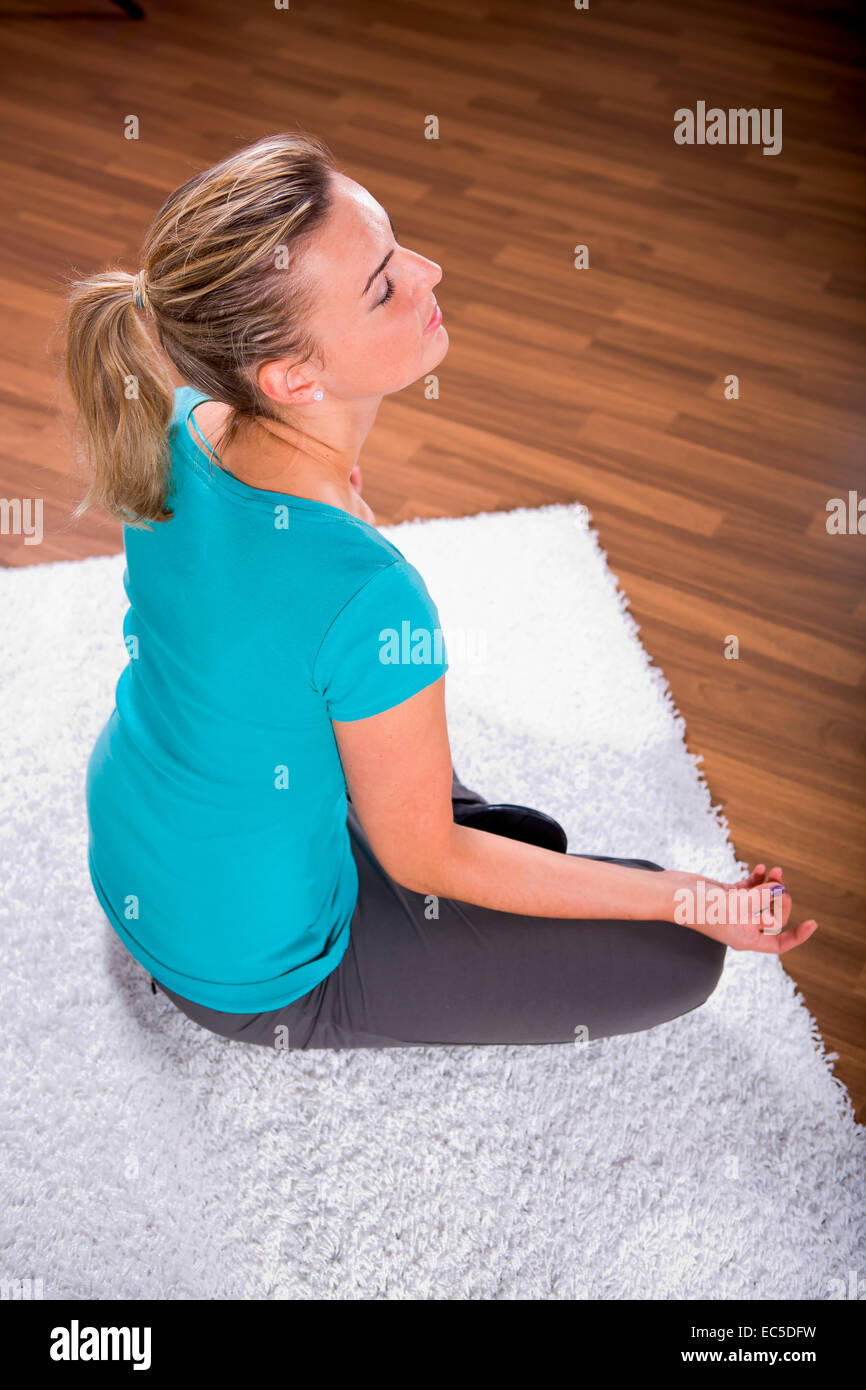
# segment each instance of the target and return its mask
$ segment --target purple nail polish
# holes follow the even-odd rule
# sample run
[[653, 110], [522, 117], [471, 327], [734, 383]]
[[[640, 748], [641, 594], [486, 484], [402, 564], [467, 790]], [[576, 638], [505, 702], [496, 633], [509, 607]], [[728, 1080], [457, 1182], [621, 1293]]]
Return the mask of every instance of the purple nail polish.
[[774, 883], [771, 887], [771, 897], [779, 893], [784, 893], [786, 890], [783, 884]]

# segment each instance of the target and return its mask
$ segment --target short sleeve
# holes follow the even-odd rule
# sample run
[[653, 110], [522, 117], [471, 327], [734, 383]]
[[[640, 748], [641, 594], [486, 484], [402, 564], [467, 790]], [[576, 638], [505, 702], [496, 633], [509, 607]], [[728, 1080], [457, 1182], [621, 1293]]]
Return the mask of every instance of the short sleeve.
[[313, 667], [314, 683], [326, 700], [329, 717], [340, 722], [367, 718], [398, 705], [439, 679], [449, 667], [438, 611], [419, 572], [403, 557], [375, 572], [335, 616], [320, 645]]

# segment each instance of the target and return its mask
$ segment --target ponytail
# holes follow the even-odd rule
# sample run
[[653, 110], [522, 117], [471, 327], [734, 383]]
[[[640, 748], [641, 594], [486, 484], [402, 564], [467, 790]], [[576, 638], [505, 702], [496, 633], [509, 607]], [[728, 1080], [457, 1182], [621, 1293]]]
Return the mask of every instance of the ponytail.
[[[131, 526], [170, 519], [171, 461], [168, 432], [175, 404], [169, 363], [184, 383], [231, 408], [222, 442], [231, 443], [238, 429], [261, 417], [279, 418], [256, 380], [260, 364], [281, 359], [304, 362], [320, 351], [309, 326], [313, 292], [303, 261], [311, 234], [324, 223], [332, 204], [333, 155], [313, 135], [290, 131], [267, 136], [196, 175], [168, 196], [145, 237], [140, 260], [147, 273], [105, 272], [72, 283], [65, 319], [65, 370], [77, 411], [76, 442], [91, 468], [90, 490], [73, 514], [78, 517], [94, 502]], [[152, 320], [154, 339], [146, 331]]]
[[86, 496], [72, 514], [77, 518], [91, 505], [101, 505], [109, 514], [130, 525], [167, 520], [174, 514], [165, 506], [170, 483], [168, 432], [174, 406], [174, 386], [163, 358], [150, 339], [132, 291], [141, 281], [124, 271], [109, 271], [76, 281], [71, 289], [65, 319], [65, 372], [77, 412], [75, 440], [90, 469], [90, 485]]

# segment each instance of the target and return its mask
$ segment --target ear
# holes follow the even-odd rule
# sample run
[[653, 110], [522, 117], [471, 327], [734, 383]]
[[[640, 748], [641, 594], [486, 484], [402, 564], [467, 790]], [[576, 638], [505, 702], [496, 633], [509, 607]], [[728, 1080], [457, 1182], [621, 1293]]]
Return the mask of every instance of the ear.
[[311, 376], [305, 367], [291, 363], [289, 359], [278, 359], [261, 365], [257, 373], [257, 380], [259, 387], [266, 396], [280, 403], [290, 406], [303, 405], [312, 402], [316, 384], [315, 376]]

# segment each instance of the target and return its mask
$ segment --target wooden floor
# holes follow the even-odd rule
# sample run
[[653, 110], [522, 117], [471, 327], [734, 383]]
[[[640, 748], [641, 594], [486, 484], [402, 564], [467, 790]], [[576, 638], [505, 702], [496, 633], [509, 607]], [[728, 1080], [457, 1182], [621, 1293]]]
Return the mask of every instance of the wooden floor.
[[[46, 537], [40, 548], [0, 536], [3, 564], [22, 565], [119, 550], [119, 529], [93, 517], [72, 528], [68, 508], [79, 495], [62, 426], [55, 329], [65, 276], [114, 264], [136, 271], [142, 233], [164, 195], [196, 168], [269, 131], [301, 126], [325, 137], [345, 171], [367, 185], [391, 213], [402, 242], [439, 261], [445, 272], [437, 293], [451, 338], [438, 401], [426, 401], [422, 383], [384, 402], [364, 457], [366, 493], [381, 522], [579, 500], [587, 505], [654, 659], [665, 672], [741, 859], [783, 864], [798, 915], [821, 922], [814, 940], [786, 958], [862, 1120], [866, 1117], [864, 831], [865, 537], [827, 534], [827, 500], [864, 494], [864, 229], [863, 50], [855, 36], [856, 5], [799, 3], [596, 0], [583, 12], [557, 0], [440, 0], [431, 4], [293, 0], [290, 8], [160, 0], [137, 25], [108, 4], [21, 3], [0, 18], [7, 63], [0, 101], [5, 242], [0, 263], [2, 438], [0, 496], [44, 497]], [[697, 104], [783, 110], [782, 152], [765, 156], [760, 146], [675, 144], [673, 112]], [[573, 268], [575, 245], [589, 246], [590, 269]], [[140, 140], [122, 138], [127, 115], [139, 116]], [[425, 118], [439, 117], [439, 141], [424, 139]], [[724, 398], [727, 375], [739, 377], [739, 400]], [[727, 636], [739, 637], [739, 660], [724, 659]]]

